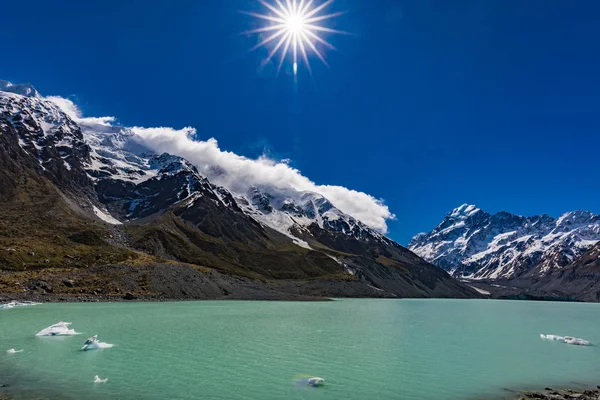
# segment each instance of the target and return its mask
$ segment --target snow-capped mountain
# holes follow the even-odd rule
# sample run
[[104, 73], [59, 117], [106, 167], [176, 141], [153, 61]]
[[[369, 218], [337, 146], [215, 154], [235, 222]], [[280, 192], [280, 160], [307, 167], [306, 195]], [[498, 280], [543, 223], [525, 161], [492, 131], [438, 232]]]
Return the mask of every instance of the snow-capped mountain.
[[245, 194], [237, 194], [236, 199], [241, 208], [248, 214], [260, 222], [293, 239], [298, 245], [309, 248], [309, 244], [303, 240], [311, 235], [311, 229], [319, 229], [338, 234], [346, 235], [358, 240], [387, 241], [385, 237], [354, 218], [342, 212], [323, 196], [318, 193], [297, 191], [291, 188], [283, 189], [266, 186], [259, 187], [253, 186]]
[[[0, 165], [9, 165], [11, 169], [0, 177], [16, 185], [6, 196], [0, 187], [0, 197], [13, 201], [18, 190], [27, 191], [27, 186], [21, 186], [20, 174], [45, 177], [59, 192], [59, 211], [43, 216], [51, 219], [60, 214], [77, 221], [81, 218], [109, 224], [108, 242], [101, 238], [108, 231], [78, 221], [75, 229], [93, 230], [79, 233], [68, 232], [66, 237], [57, 242], [59, 235], [41, 236], [40, 241], [68, 246], [74, 239], [77, 252], [87, 252], [99, 245], [90, 264], [106, 257], [106, 246], [118, 245], [108, 259], [122, 255], [125, 250], [134, 250], [148, 255], [211, 268], [251, 278], [270, 279], [328, 279], [327, 285], [314, 287], [312, 294], [394, 297], [452, 296], [465, 297], [477, 296], [472, 290], [453, 280], [445, 273], [351, 216], [342, 212], [321, 194], [267, 185], [254, 186], [240, 193], [212, 183], [198, 170], [224, 173], [219, 166], [194, 165], [184, 158], [171, 154], [156, 154], [143, 146], [133, 130], [97, 119], [84, 119], [66, 114], [52, 99], [43, 97], [31, 85], [14, 85], [2, 80], [0, 87]], [[33, 228], [28, 235], [41, 235], [43, 231]], [[50, 193], [46, 183], [39, 182], [44, 191]]]
[[234, 193], [223, 187], [212, 185], [193, 165], [183, 158], [167, 154], [157, 155], [142, 147], [135, 140], [134, 133], [128, 128], [91, 125], [82, 125], [84, 139], [90, 146], [90, 160], [84, 167], [95, 184], [100, 200], [118, 218], [129, 220], [146, 217], [169, 207], [202, 191], [213, 193], [226, 206], [239, 208], [256, 221], [289, 237], [300, 247], [310, 248], [305, 238], [311, 235], [309, 226], [346, 235], [361, 240], [387, 240], [380, 234], [354, 218], [342, 212], [323, 196], [312, 192], [302, 192], [289, 188], [284, 189], [266, 185], [252, 187], [246, 192]]
[[54, 181], [63, 190], [78, 193], [89, 197], [93, 190], [87, 179], [87, 175], [83, 170], [83, 165], [90, 162], [90, 149], [83, 137], [80, 127], [70, 118], [53, 102], [43, 99], [34, 88], [29, 85], [13, 85], [6, 81], [0, 81], [0, 127], [6, 129], [12, 126], [17, 132], [18, 146], [33, 157], [41, 173]]
[[[50, 100], [44, 98], [30, 85], [14, 85], [6, 81], [0, 81], [0, 112], [20, 128], [19, 143], [22, 148], [35, 156], [43, 170], [56, 163], [58, 153], [63, 165], [69, 172], [76, 163], [76, 172], [85, 171], [86, 177], [96, 190], [98, 199], [103, 204], [92, 204], [93, 210], [98, 218], [115, 223], [143, 218], [166, 209], [200, 191], [209, 192], [221, 200], [234, 197], [236, 207], [260, 223], [289, 237], [300, 247], [310, 248], [310, 227], [348, 236], [358, 240], [390, 242], [387, 238], [354, 218], [342, 212], [320, 194], [268, 186], [254, 187], [243, 193], [232, 193], [228, 189], [211, 184], [193, 165], [183, 158], [167, 154], [155, 154], [138, 144], [131, 129], [99, 123], [78, 124]], [[60, 175], [62, 168], [54, 166], [55, 175]]]
[[6, 121], [0, 120], [3, 127], [14, 126], [18, 134], [18, 143], [21, 148], [36, 159], [42, 174], [57, 182], [63, 190], [71, 190], [80, 194], [84, 193], [88, 204], [83, 206], [90, 209], [96, 217], [105, 222], [120, 224], [122, 220], [136, 220], [164, 210], [194, 194], [197, 198], [202, 191], [209, 194], [224, 207], [231, 207], [234, 201], [222, 202], [228, 197], [233, 199], [226, 189], [212, 185], [205, 177], [201, 176], [193, 165], [183, 158], [167, 154], [152, 154], [132, 140], [134, 134], [130, 129], [99, 124], [78, 124], [66, 114], [53, 102], [40, 96], [34, 88], [28, 85], [14, 85], [2, 80], [0, 86], [11, 91], [0, 91], [0, 114]]
[[14, 84], [8, 81], [4, 80], [0, 80], [0, 91], [8, 93], [13, 93], [28, 97], [34, 97], [39, 98], [40, 96], [36, 89], [32, 85], [28, 84]]
[[[183, 158], [165, 153], [160, 155], [153, 154], [131, 142], [134, 135], [128, 128], [111, 127], [83, 126], [84, 137], [91, 149], [90, 160], [84, 167], [95, 187], [99, 199], [110, 212], [114, 218], [120, 221], [129, 221], [146, 217], [165, 210], [179, 202], [202, 193], [219, 199], [218, 193], [224, 189], [213, 185], [197, 171], [193, 165]], [[228, 203], [222, 206], [229, 207]]]
[[300, 192], [290, 188], [284, 190], [270, 186], [253, 187], [246, 193], [231, 194], [227, 189], [213, 185], [188, 161], [180, 157], [167, 154], [157, 155], [138, 145], [131, 129], [100, 124], [77, 124], [54, 103], [41, 97], [31, 85], [14, 85], [2, 80], [0, 86], [11, 92], [0, 92], [0, 111], [20, 128], [19, 143], [23, 149], [33, 154], [44, 170], [57, 160], [56, 153], [60, 156], [64, 168], [70, 171], [73, 164], [78, 164], [78, 170], [83, 169], [95, 187], [99, 200], [107, 210], [94, 209], [95, 214], [102, 220], [114, 223], [146, 217], [163, 210], [202, 191], [212, 193], [221, 203], [224, 198], [235, 198], [235, 203], [248, 215], [260, 223], [288, 236], [301, 247], [311, 247], [300, 237], [310, 235], [308, 227], [314, 224], [319, 228], [352, 236], [357, 239], [382, 239], [382, 235], [342, 212], [321, 195], [309, 192]]
[[567, 213], [556, 219], [546, 215], [525, 217], [504, 212], [489, 214], [472, 205], [465, 204], [451, 211], [433, 231], [416, 235], [409, 244], [410, 249], [425, 259], [445, 269], [455, 276], [473, 279], [485, 279], [516, 278], [522, 276], [544, 276], [551, 270], [563, 267], [573, 262], [600, 240], [600, 216], [587, 211], [576, 211]]

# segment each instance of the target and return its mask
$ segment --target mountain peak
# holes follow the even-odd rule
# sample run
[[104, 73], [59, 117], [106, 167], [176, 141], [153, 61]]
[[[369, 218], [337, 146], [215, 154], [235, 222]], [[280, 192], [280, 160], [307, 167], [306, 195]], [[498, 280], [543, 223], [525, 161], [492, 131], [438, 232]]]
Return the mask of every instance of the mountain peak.
[[453, 210], [449, 215], [449, 216], [454, 218], [461, 217], [467, 217], [472, 215], [480, 211], [482, 211], [474, 205], [470, 205], [465, 203], [458, 207]]
[[28, 97], [34, 97], [39, 98], [41, 97], [35, 88], [30, 84], [14, 84], [8, 81], [4, 80], [0, 80], [0, 91], [13, 93]]
[[179, 156], [173, 155], [166, 153], [152, 157], [149, 161], [149, 164], [152, 169], [158, 169], [160, 173], [167, 174], [176, 174], [183, 171], [190, 172], [188, 171], [196, 172], [196, 168], [187, 160]]
[[474, 279], [487, 279], [514, 278], [522, 275], [535, 276], [543, 276], [553, 269], [562, 268], [584, 253], [589, 247], [600, 240], [600, 217], [588, 211], [575, 211], [566, 213], [557, 219], [544, 215], [525, 217], [504, 211], [489, 214], [472, 205], [464, 204], [449, 213], [433, 231], [427, 234], [418, 234], [410, 241], [409, 248], [425, 259], [449, 271], [458, 277], [466, 277]]
[[562, 215], [558, 218], [557, 225], [564, 225], [590, 223], [594, 222], [594, 220], [598, 220], [598, 216], [589, 211], [581, 210], [575, 210], [577, 211], [568, 212]]

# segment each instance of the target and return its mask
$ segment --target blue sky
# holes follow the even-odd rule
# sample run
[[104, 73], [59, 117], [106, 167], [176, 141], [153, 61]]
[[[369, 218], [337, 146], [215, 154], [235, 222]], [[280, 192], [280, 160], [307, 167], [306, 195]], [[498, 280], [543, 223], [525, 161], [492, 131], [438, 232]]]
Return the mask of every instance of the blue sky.
[[389, 236], [405, 244], [417, 232], [432, 229], [449, 210], [463, 203], [473, 203], [490, 212], [504, 210], [525, 215], [545, 213], [555, 216], [575, 208], [600, 212], [600, 134], [600, 3], [596, 1], [530, 0], [430, 0], [408, 1], [378, 0], [337, 0], [330, 9], [349, 13], [334, 20], [331, 25], [356, 35], [327, 37], [339, 50], [327, 52], [328, 69], [312, 56], [313, 79], [301, 68], [296, 84], [287, 64], [278, 78], [274, 67], [258, 68], [268, 49], [246, 54], [258, 38], [237, 33], [257, 26], [255, 20], [237, 11], [261, 9], [255, 0], [89, 1], [48, 2], [35, 0], [3, 4], [0, 19], [1, 32], [0, 79], [32, 83], [45, 95], [73, 96], [87, 115], [116, 115], [120, 123], [130, 126], [197, 127], [199, 139], [217, 138], [221, 149], [254, 158], [265, 152], [276, 158], [290, 158], [293, 166], [316, 183], [340, 185], [382, 198], [397, 218], [389, 223]]

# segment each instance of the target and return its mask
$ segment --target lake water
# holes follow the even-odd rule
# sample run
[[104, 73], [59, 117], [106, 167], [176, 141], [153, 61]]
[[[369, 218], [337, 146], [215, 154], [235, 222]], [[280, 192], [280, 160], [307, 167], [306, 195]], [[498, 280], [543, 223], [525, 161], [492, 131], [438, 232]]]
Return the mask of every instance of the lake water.
[[[577, 336], [600, 344], [600, 305], [588, 304], [501, 301], [417, 300], [340, 300], [314, 303], [280, 302], [228, 302], [51, 304], [0, 311], [0, 383], [10, 383], [9, 392], [26, 398], [49, 399], [336, 399], [473, 399], [510, 397], [509, 389], [600, 384], [600, 347], [580, 347], [540, 340], [540, 333]], [[74, 337], [34, 337], [37, 331], [61, 320], [73, 322], [72, 328], [82, 334]], [[115, 348], [84, 352], [79, 350], [86, 338], [95, 334]], [[312, 389], [304, 384], [306, 376], [324, 377], [327, 385]], [[105, 384], [93, 384], [94, 375], [109, 379]], [[24, 349], [22, 354], [6, 354], [9, 348]]]

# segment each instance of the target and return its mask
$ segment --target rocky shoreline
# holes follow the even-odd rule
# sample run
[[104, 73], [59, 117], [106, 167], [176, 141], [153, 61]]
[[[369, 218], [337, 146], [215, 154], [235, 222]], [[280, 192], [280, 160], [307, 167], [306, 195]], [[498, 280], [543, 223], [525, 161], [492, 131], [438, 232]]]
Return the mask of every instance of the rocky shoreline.
[[[177, 264], [150, 264], [148, 265], [113, 265], [80, 269], [53, 269], [18, 272], [0, 270], [0, 304], [12, 301], [59, 302], [175, 301], [190, 300], [262, 300], [314, 301], [326, 300], [333, 291], [303, 290], [307, 283], [296, 281], [274, 282], [256, 280], [222, 273], [212, 270], [199, 270], [189, 265]], [[379, 294], [359, 282], [351, 282], [347, 285], [361, 286], [362, 292], [354, 293], [350, 290], [345, 291], [349, 296], [364, 297], [370, 296], [375, 297]], [[344, 286], [347, 282], [341, 282], [335, 287]], [[320, 284], [325, 286], [326, 279]]]
[[556, 390], [551, 388], [547, 388], [543, 391], [529, 391], [523, 392], [514, 400], [531, 400], [535, 399], [550, 400], [572, 400], [576, 399], [583, 400], [600, 400], [600, 386], [598, 386], [594, 389], [576, 390], [570, 389]]
[[[553, 389], [549, 387], [541, 391], [523, 391], [513, 400], [600, 400], [600, 385], [595, 388], [573, 390], [575, 389]], [[14, 397], [6, 392], [9, 386], [7, 384], [0, 382], [0, 400], [18, 400], [20, 397]]]
[[414, 290], [408, 281], [386, 286], [385, 277], [372, 275], [366, 280], [347, 275], [333, 275], [310, 279], [268, 279], [257, 277], [250, 278], [198, 266], [173, 262], [141, 264], [116, 264], [78, 268], [45, 268], [17, 271], [0, 269], [0, 304], [13, 300], [20, 301], [53, 302], [145, 301], [194, 300], [258, 300], [319, 301], [335, 298], [478, 298], [478, 293], [470, 289], [459, 295], [445, 285], [432, 282], [427, 290]]

